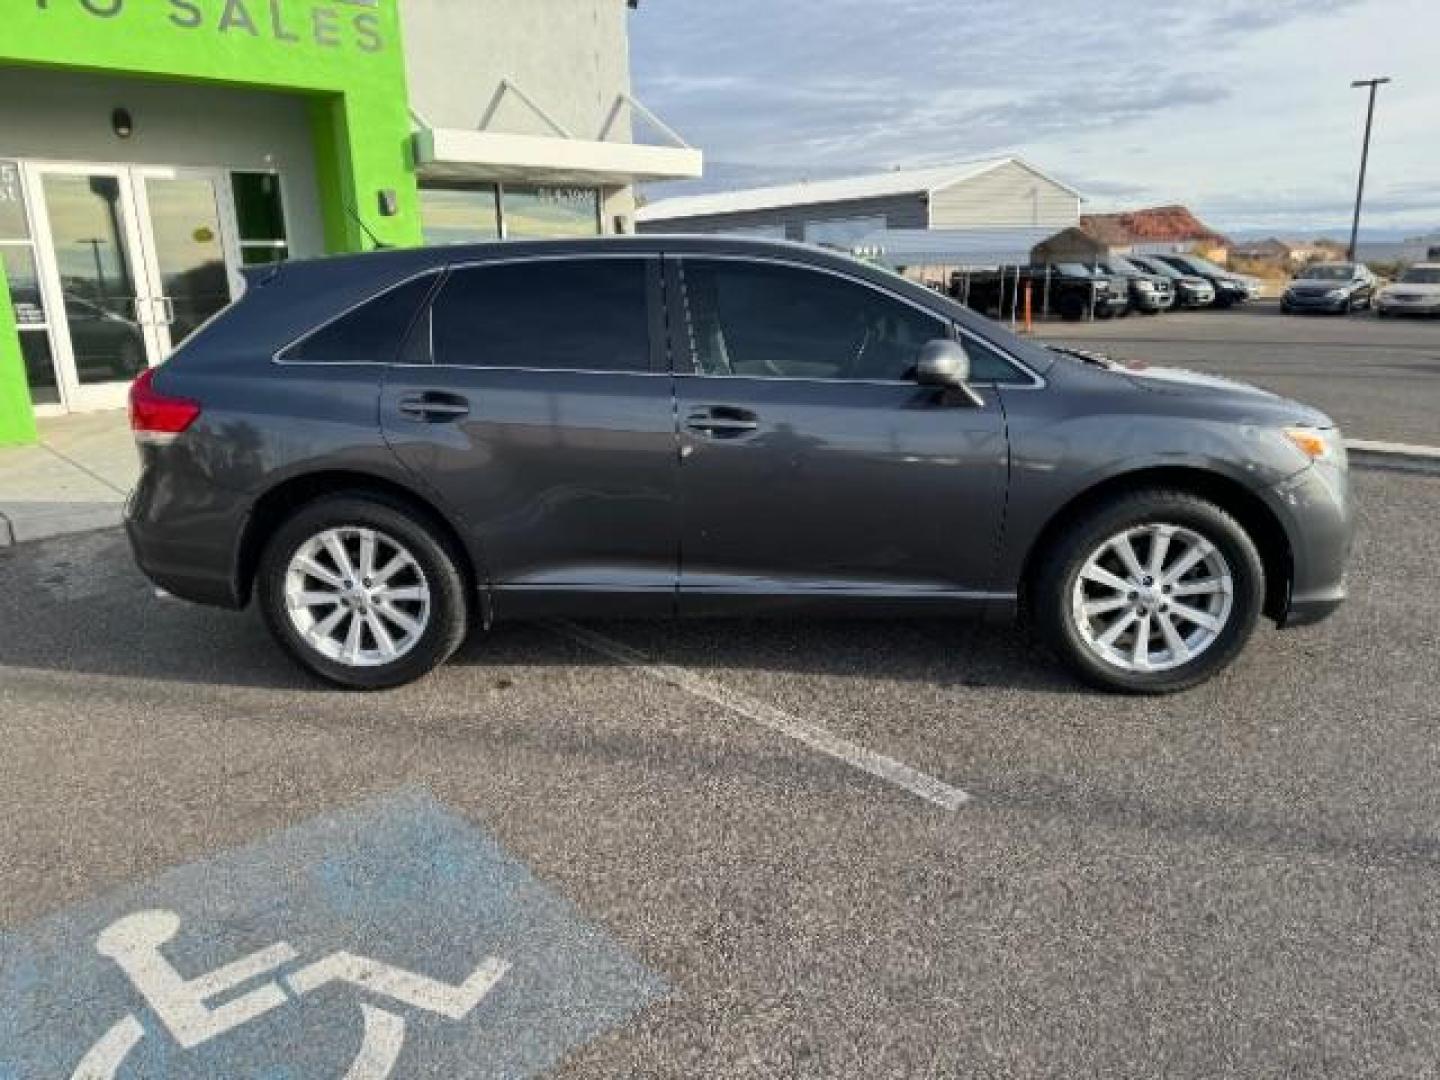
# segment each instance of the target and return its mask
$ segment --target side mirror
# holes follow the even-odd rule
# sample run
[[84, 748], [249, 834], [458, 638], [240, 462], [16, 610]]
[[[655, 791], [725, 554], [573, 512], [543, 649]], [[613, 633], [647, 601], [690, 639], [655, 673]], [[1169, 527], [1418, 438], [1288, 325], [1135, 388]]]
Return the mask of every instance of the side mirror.
[[940, 389], [948, 395], [958, 395], [975, 407], [983, 407], [983, 400], [968, 385], [970, 374], [970, 359], [962, 345], [951, 339], [935, 339], [923, 346], [916, 365], [914, 377], [918, 385]]
[[970, 364], [968, 355], [959, 343], [948, 339], [935, 339], [923, 346], [915, 370], [915, 378], [919, 385], [951, 389], [962, 386], [968, 381]]

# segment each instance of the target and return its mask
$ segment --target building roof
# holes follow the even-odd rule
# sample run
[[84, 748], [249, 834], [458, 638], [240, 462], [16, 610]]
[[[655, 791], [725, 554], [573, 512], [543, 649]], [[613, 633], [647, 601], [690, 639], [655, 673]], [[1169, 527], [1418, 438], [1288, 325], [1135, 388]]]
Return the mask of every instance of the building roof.
[[1204, 225], [1188, 208], [1180, 205], [1164, 206], [1117, 213], [1081, 215], [1080, 228], [1101, 242], [1113, 245], [1156, 242], [1202, 241], [1229, 247], [1230, 241], [1226, 237]]
[[[931, 193], [982, 175], [1007, 164], [1016, 163], [1042, 176], [1046, 175], [1022, 160], [1012, 157], [1000, 157], [920, 169], [900, 170], [854, 177], [739, 190], [705, 195], [685, 196], [662, 200], [642, 208], [636, 215], [637, 221], [648, 222], [775, 209], [787, 207]], [[1079, 197], [1077, 191], [1047, 176], [1050, 181]]]
[[871, 257], [889, 266], [949, 266], [970, 268], [1026, 264], [1030, 262], [1032, 250], [1039, 244], [1056, 235], [1054, 227], [979, 227], [967, 229], [907, 229], [881, 230], [865, 236], [851, 248], [855, 253]]

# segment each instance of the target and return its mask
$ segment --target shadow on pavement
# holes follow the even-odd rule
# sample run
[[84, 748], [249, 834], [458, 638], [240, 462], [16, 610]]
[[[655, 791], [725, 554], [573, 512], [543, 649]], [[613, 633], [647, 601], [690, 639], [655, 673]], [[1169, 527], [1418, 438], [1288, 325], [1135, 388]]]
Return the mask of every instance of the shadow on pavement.
[[[159, 598], [133, 565], [120, 534], [106, 531], [0, 551], [0, 668], [59, 671], [121, 678], [296, 691], [331, 691], [295, 667], [274, 644], [254, 611], [230, 612]], [[1077, 689], [1055, 662], [1018, 630], [958, 620], [724, 620], [585, 623], [657, 660], [723, 678], [726, 670], [787, 672], [837, 678], [868, 678], [1073, 694]], [[614, 667], [618, 662], [579, 646], [544, 624], [502, 623], [488, 633], [477, 628], [447, 668], [480, 671], [488, 667]]]

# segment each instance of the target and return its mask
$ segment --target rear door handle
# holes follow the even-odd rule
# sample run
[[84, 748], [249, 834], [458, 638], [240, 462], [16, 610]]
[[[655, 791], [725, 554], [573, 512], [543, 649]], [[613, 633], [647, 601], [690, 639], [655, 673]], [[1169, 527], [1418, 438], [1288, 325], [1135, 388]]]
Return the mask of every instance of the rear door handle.
[[408, 419], [429, 423], [453, 422], [467, 416], [470, 411], [469, 402], [459, 395], [434, 391], [405, 396], [399, 400], [397, 407], [400, 414]]
[[718, 438], [733, 438], [758, 430], [759, 424], [755, 414], [743, 409], [723, 406], [691, 413], [685, 421], [688, 429]]

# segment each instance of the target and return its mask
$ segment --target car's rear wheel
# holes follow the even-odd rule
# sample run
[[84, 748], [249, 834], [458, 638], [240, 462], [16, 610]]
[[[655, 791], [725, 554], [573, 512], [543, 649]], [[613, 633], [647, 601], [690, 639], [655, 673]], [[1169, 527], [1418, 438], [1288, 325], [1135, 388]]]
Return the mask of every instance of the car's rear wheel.
[[336, 685], [365, 690], [393, 687], [418, 679], [449, 658], [463, 641], [468, 623], [465, 586], [458, 559], [438, 532], [396, 504], [367, 496], [336, 496], [308, 504], [283, 523], [268, 543], [259, 566], [257, 594], [267, 625], [280, 644], [300, 665]]
[[1068, 525], [1042, 558], [1033, 593], [1033, 612], [1037, 628], [1051, 646], [1085, 681], [1103, 688], [1134, 693], [1168, 693], [1192, 687], [1215, 675], [1233, 660], [1251, 636], [1263, 606], [1265, 586], [1263, 565], [1253, 540], [1230, 514], [1210, 501], [1185, 492], [1161, 489], [1130, 493], [1100, 505]]

